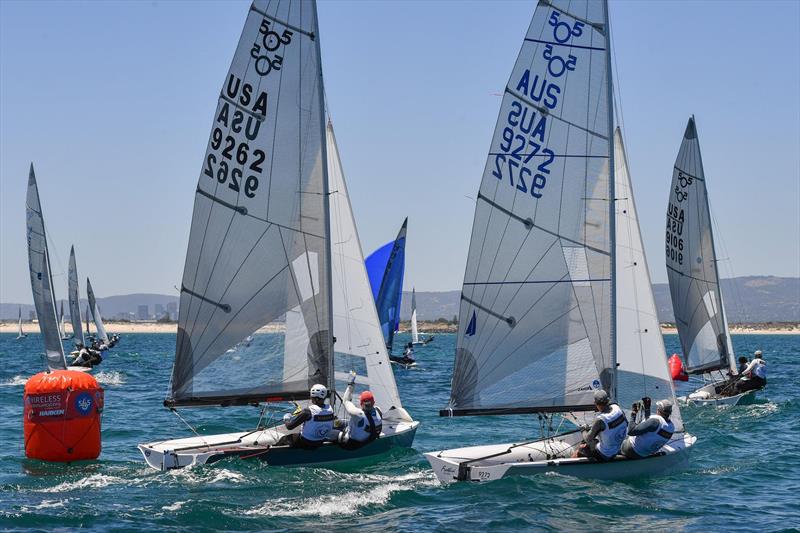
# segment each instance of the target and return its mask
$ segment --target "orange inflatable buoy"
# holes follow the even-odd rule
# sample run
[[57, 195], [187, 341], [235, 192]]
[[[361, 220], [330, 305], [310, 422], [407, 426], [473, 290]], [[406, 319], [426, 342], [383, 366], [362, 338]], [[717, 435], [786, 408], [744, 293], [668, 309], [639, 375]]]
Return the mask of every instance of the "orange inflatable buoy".
[[83, 372], [66, 370], [38, 373], [27, 381], [24, 390], [24, 436], [26, 457], [57, 462], [67, 462], [97, 458], [101, 450], [101, 417], [103, 408], [104, 392], [93, 376]]
[[689, 375], [684, 371], [683, 364], [680, 358], [677, 354], [673, 354], [668, 361], [670, 372], [672, 379], [678, 381], [688, 381]]

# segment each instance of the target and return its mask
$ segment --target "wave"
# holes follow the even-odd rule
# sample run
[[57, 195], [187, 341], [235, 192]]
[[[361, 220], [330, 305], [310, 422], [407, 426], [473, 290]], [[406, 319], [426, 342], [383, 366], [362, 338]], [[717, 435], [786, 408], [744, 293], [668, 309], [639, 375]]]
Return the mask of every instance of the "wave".
[[37, 510], [48, 509], [61, 508], [65, 507], [69, 500], [65, 499], [60, 500], [42, 500], [39, 504], [31, 505], [25, 505], [19, 510], [24, 513], [33, 511]]
[[29, 377], [18, 375], [10, 379], [2, 382], [0, 382], [0, 386], [24, 386], [27, 381]]
[[362, 474], [345, 474], [337, 473], [344, 485], [359, 483], [369, 485], [365, 489], [335, 494], [305, 498], [278, 498], [243, 512], [247, 516], [256, 516], [277, 517], [281, 516], [298, 517], [307, 516], [324, 517], [336, 515], [354, 515], [365, 507], [385, 504], [395, 492], [412, 491], [425, 486], [437, 486], [438, 482], [431, 471], [423, 471], [397, 476]]
[[45, 492], [49, 493], [68, 492], [92, 488], [103, 488], [115, 484], [131, 484], [131, 480], [115, 476], [111, 476], [97, 473], [75, 481], [67, 481], [53, 487], [42, 489], [37, 489], [33, 492]]
[[185, 501], [177, 501], [172, 504], [163, 506], [161, 510], [170, 511], [178, 511], [187, 503], [189, 503], [189, 500]]
[[94, 375], [98, 383], [106, 385], [121, 385], [125, 383], [124, 374], [118, 371], [102, 371]]
[[245, 476], [240, 473], [222, 468], [213, 467], [209, 468], [199, 464], [197, 468], [190, 467], [169, 471], [169, 474], [178, 480], [186, 481], [195, 484], [210, 484], [224, 482], [240, 483], [246, 481]]

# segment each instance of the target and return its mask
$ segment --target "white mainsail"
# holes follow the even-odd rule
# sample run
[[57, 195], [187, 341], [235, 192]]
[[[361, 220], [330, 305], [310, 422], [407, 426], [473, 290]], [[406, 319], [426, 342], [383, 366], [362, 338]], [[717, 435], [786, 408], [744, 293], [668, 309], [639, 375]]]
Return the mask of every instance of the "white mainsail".
[[417, 321], [416, 300], [415, 295], [415, 290], [416, 289], [412, 288], [411, 313], [411, 327], [412, 343], [417, 344], [420, 342], [419, 337]]
[[74, 343], [77, 347], [81, 347], [85, 345], [85, 339], [82, 325], [82, 321], [80, 307], [80, 301], [78, 276], [75, 255], [74, 246], [72, 246], [70, 252], [68, 276], [68, 294], [70, 317], [70, 321], [72, 326]]
[[[172, 406], [250, 403], [254, 401], [308, 398], [308, 386], [318, 382], [333, 386], [328, 198], [322, 80], [317, 17], [313, 1], [256, 1], [251, 6], [231, 66], [222, 86], [195, 195], [194, 211], [181, 289], [178, 336], [168, 404]], [[272, 333], [254, 335], [260, 328], [275, 323]], [[246, 358], [239, 355], [246, 348], [251, 350]], [[252, 335], [252, 342], [241, 342]]]
[[22, 307], [18, 308], [18, 337], [16, 338], [22, 338], [26, 336], [23, 331], [22, 326], [22, 321], [21, 308]]
[[349, 371], [354, 369], [358, 373], [357, 388], [367, 388], [372, 391], [382, 412], [391, 417], [393, 409], [398, 409], [402, 407], [377, 314], [365, 265], [364, 258], [350, 202], [339, 152], [332, 124], [327, 122], [327, 151], [330, 198], [331, 236], [331, 266], [332, 270], [334, 343], [337, 389], [341, 389]]
[[592, 410], [592, 390], [603, 387], [614, 395], [613, 288], [612, 282], [613, 184], [609, 174], [612, 151], [612, 129], [606, 9], [605, 2], [581, 1], [540, 2], [534, 15], [506, 89], [479, 191], [459, 311], [460, 320], [449, 412], [456, 414]]
[[702, 373], [725, 368], [735, 371], [736, 363], [722, 299], [705, 178], [695, 122], [692, 116], [688, 122], [674, 167], [667, 216], [666, 241], [666, 265], [674, 314], [688, 373]]
[[37, 183], [32, 163], [31, 163], [28, 182], [26, 207], [28, 252], [30, 275], [33, 298], [40, 330], [44, 341], [47, 363], [50, 370], [66, 369], [66, 363], [58, 324], [46, 236]]
[[102, 320], [101, 313], [94, 294], [89, 278], [87, 278], [87, 296], [91, 315], [97, 331], [97, 335], [102, 342], [107, 345], [109, 342], [109, 338], [107, 334]]
[[679, 407], [675, 399], [673, 383], [668, 370], [666, 354], [657, 313], [638, 219], [625, 150], [621, 133], [618, 127], [614, 135], [615, 148], [616, 212], [615, 267], [617, 304], [616, 321], [617, 364], [617, 402], [626, 410], [635, 402], [646, 396], [653, 400], [668, 399], [673, 402], [672, 420], [677, 430], [682, 432], [683, 428]]

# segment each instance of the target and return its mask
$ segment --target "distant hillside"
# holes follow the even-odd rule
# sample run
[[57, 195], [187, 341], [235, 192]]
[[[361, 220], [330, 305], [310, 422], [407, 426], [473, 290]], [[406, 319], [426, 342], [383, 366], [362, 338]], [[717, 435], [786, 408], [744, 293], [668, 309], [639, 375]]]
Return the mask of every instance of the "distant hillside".
[[[769, 276], [753, 276], [722, 280], [723, 291], [729, 322], [800, 322], [800, 278], [784, 278]], [[130, 294], [97, 299], [103, 316], [109, 318], [122, 313], [136, 313], [139, 305], [146, 305], [152, 315], [156, 304], [165, 305], [178, 302], [178, 295], [140, 294]], [[417, 292], [418, 319], [423, 320], [434, 320], [438, 318], [452, 319], [459, 311], [459, 291], [440, 292]], [[655, 284], [653, 288], [659, 317], [662, 322], [674, 322], [668, 284]], [[0, 303], [0, 319], [16, 319], [19, 303]], [[401, 320], [410, 320], [411, 292], [404, 292], [401, 310]], [[33, 305], [21, 305], [24, 319], [28, 319], [28, 312], [33, 309]], [[85, 299], [80, 306], [85, 310]]]

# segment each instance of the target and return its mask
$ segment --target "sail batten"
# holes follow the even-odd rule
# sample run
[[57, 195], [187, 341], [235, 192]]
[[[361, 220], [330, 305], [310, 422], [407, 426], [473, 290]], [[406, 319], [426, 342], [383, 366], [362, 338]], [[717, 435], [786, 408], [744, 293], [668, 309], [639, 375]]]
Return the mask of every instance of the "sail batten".
[[590, 405], [594, 389], [614, 390], [613, 301], [613, 164], [607, 31], [607, 18], [605, 2], [539, 2], [504, 93], [478, 196], [459, 312], [460, 320], [449, 410], [465, 414], [497, 414], [507, 412], [566, 412]]

